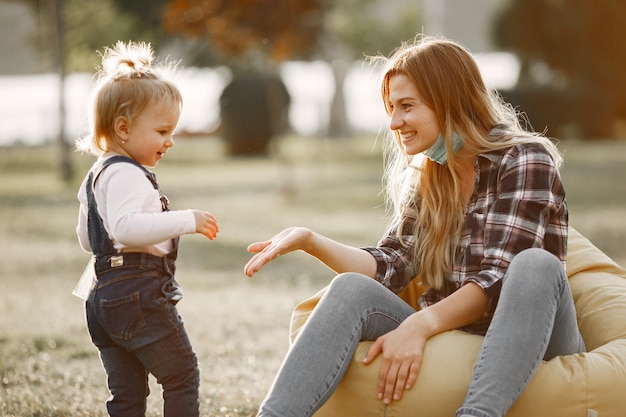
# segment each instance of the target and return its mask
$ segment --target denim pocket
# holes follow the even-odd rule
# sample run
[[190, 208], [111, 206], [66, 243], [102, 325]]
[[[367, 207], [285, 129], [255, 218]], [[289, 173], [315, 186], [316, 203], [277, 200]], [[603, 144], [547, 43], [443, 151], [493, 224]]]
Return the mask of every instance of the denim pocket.
[[121, 298], [110, 300], [100, 300], [100, 304], [104, 326], [105, 326], [110, 336], [124, 340], [129, 340], [146, 325], [140, 303], [140, 294], [136, 292]]

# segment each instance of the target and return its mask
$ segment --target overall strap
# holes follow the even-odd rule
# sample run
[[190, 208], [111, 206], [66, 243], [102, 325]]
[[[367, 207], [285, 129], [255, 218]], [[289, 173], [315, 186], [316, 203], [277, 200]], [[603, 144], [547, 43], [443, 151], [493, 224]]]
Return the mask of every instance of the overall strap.
[[87, 223], [88, 237], [93, 255], [97, 258], [101, 256], [110, 255], [116, 253], [113, 243], [109, 237], [102, 220], [97, 210], [97, 204], [93, 190], [94, 178], [94, 173], [90, 171], [86, 185], [86, 191], [88, 203]]
[[[112, 242], [105, 229], [102, 219], [98, 213], [96, 200], [94, 194], [95, 183], [103, 171], [109, 166], [115, 163], [123, 162], [133, 164], [142, 170], [153, 186], [159, 193], [161, 205], [163, 211], [169, 211], [169, 201], [166, 196], [161, 193], [155, 174], [144, 167], [132, 158], [120, 155], [116, 155], [106, 159], [100, 168], [97, 172], [90, 172], [86, 185], [86, 191], [88, 199], [88, 232], [90, 244], [93, 253], [97, 258], [98, 256], [111, 255], [117, 253]], [[173, 250], [166, 256], [175, 260], [177, 256], [178, 244], [179, 238], [173, 238]]]
[[125, 156], [120, 155], [116, 155], [108, 158], [104, 161], [101, 167], [95, 176], [93, 183], [95, 184], [99, 176], [105, 168], [115, 163], [121, 162], [125, 162], [134, 165], [143, 171], [146, 176], [152, 184], [155, 189], [159, 192], [160, 197], [163, 211], [169, 211], [169, 201], [166, 196], [161, 193], [155, 174], [147, 169], [143, 166], [133, 159]]

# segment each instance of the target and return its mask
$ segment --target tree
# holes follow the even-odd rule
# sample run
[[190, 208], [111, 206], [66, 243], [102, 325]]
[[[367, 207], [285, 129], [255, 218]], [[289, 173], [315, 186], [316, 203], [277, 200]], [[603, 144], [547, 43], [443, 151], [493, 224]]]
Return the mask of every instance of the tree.
[[111, 0], [63, 0], [64, 4], [63, 11], [64, 29], [63, 38], [65, 54], [64, 58], [68, 71], [79, 71], [92, 72], [101, 64], [101, 58], [95, 51], [102, 51], [105, 46], [111, 46], [119, 40], [125, 41], [142, 39], [147, 41], [151, 40], [139, 29], [138, 19], [131, 15], [120, 12]]
[[590, 137], [607, 137], [613, 135], [616, 122], [626, 119], [626, 103], [623, 98], [626, 94], [626, 77], [623, 70], [626, 66], [626, 50], [621, 45], [626, 34], [623, 18], [626, 14], [626, 2], [619, 0], [599, 0], [592, 2], [585, 0], [513, 0], [496, 21], [495, 36], [500, 47], [514, 51], [519, 57], [522, 69], [516, 97], [526, 105], [531, 121], [535, 118], [552, 127], [572, 123], [578, 125], [583, 134]]
[[322, 18], [325, 6], [322, 0], [282, 0], [278, 2], [274, 0], [171, 0], [164, 8], [163, 26], [166, 33], [174, 34], [178, 33], [197, 38], [205, 37], [211, 47], [222, 53], [222, 58], [237, 70], [249, 70], [249, 60], [258, 67], [285, 60], [309, 55], [315, 45], [322, 22]]

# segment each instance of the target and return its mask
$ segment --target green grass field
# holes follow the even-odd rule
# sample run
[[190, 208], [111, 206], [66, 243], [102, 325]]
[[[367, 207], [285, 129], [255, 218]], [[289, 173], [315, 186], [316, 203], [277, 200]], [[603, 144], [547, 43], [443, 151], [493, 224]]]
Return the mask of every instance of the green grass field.
[[[386, 224], [380, 181], [382, 169], [380, 146], [372, 136], [340, 141], [290, 137], [278, 142], [270, 158], [240, 159], [226, 158], [219, 140], [214, 138], [178, 139], [176, 146], [156, 170], [162, 188], [172, 202], [173, 208], [197, 208], [211, 211], [220, 220], [221, 235], [212, 242], [197, 236], [183, 236], [177, 276], [185, 290], [185, 299], [178, 305], [199, 358], [202, 373], [201, 411], [204, 416], [253, 416], [286, 350], [290, 313], [295, 304], [315, 292], [331, 278], [333, 274], [315, 260], [298, 253], [279, 258], [250, 280], [241, 272], [250, 255], [244, 250], [249, 242], [267, 239], [286, 226], [305, 225], [343, 242], [356, 245], [375, 244]], [[79, 248], [74, 232], [77, 213], [76, 191], [93, 158], [74, 154], [76, 177], [72, 184], [64, 184], [55, 170], [56, 151], [53, 147], [0, 149], [0, 284], [0, 416], [38, 417], [83, 416], [105, 416], [104, 402], [108, 396], [104, 374], [95, 348], [91, 345], [84, 322], [82, 301], [70, 294], [89, 256]], [[566, 157], [563, 173], [570, 206], [570, 223], [621, 264], [626, 264], [626, 142], [562, 142]], [[149, 399], [149, 416], [160, 416], [160, 388], [152, 381], [152, 394]]]

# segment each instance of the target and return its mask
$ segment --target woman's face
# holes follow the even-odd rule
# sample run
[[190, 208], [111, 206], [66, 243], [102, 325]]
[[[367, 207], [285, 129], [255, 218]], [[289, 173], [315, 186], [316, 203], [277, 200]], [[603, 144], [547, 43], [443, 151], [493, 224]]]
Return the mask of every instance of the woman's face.
[[440, 133], [440, 129], [438, 123], [435, 113], [427, 106], [423, 102], [414, 83], [406, 76], [402, 74], [393, 75], [389, 80], [389, 95], [388, 99], [391, 111], [391, 115], [390, 128], [399, 133], [402, 145], [407, 155], [415, 155], [428, 149], [437, 139]]

